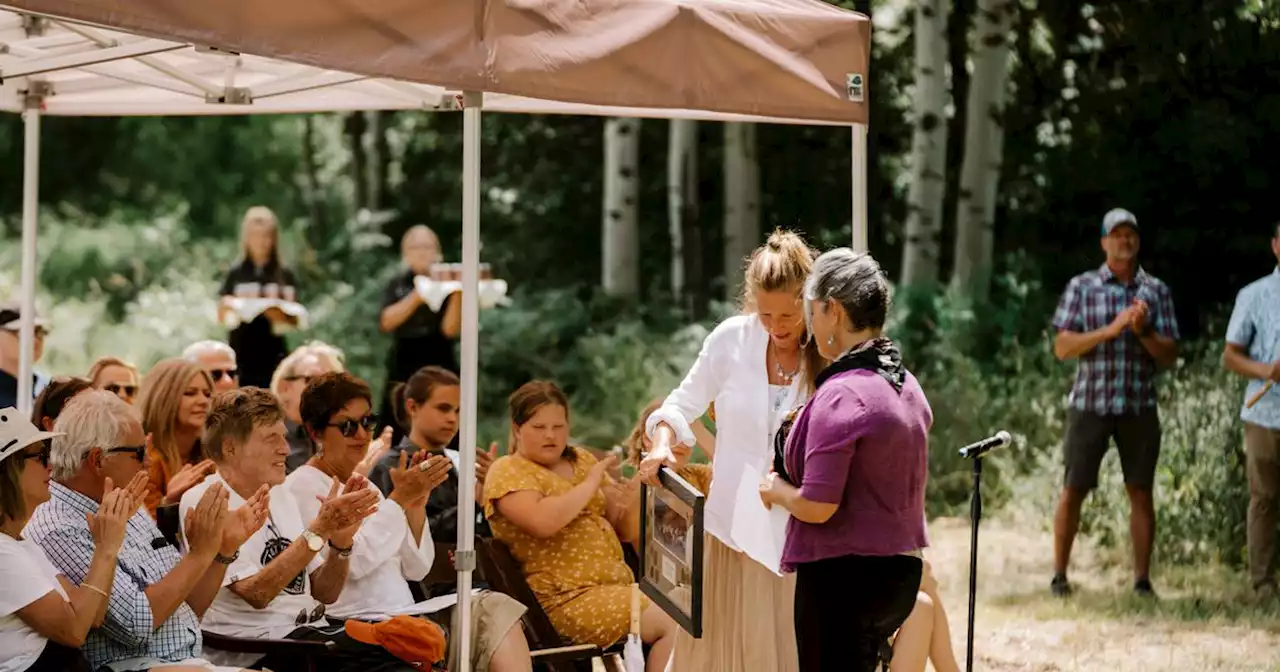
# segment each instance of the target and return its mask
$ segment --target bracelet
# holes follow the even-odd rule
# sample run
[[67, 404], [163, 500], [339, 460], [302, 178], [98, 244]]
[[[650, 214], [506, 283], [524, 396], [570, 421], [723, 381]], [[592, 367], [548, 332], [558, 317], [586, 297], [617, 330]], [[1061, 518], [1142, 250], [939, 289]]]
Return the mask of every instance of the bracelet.
[[331, 539], [328, 543], [329, 547], [333, 549], [337, 553], [338, 557], [344, 559], [349, 558], [352, 553], [354, 546], [354, 542], [351, 546], [344, 548], [338, 547]]
[[109, 600], [110, 598], [110, 594], [94, 585], [86, 583], [80, 585], [80, 587], [88, 589], [96, 593]]

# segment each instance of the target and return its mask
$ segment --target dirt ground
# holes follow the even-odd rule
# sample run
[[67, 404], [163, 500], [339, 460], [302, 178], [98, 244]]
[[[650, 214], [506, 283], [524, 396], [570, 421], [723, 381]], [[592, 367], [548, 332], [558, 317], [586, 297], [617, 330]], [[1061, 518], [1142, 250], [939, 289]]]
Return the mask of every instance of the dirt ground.
[[[1071, 576], [1077, 594], [1065, 602], [1049, 595], [1052, 536], [1035, 525], [1015, 525], [999, 519], [984, 519], [980, 528], [978, 605], [975, 632], [975, 670], [1010, 672], [1088, 672], [1167, 671], [1224, 672], [1280, 671], [1280, 611], [1273, 605], [1256, 606], [1242, 585], [1244, 577], [1222, 571], [1153, 568], [1153, 579], [1160, 599], [1154, 603], [1131, 596], [1128, 566], [1104, 567], [1093, 549], [1077, 546]], [[960, 667], [964, 670], [969, 550], [968, 519], [935, 519], [930, 525], [932, 548], [927, 552], [941, 587]]]

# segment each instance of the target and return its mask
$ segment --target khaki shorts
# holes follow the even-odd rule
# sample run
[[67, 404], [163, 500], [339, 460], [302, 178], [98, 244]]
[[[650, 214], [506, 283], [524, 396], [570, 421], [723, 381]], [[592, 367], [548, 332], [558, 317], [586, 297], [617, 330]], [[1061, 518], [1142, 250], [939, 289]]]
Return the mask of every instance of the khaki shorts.
[[[472, 670], [476, 672], [488, 672], [491, 657], [512, 627], [518, 626], [526, 610], [525, 606], [516, 600], [504, 594], [487, 591], [482, 591], [471, 598], [470, 627], [472, 642], [470, 654]], [[458, 619], [458, 609], [456, 605], [445, 610], [428, 615], [432, 620], [443, 622], [447, 619], [450, 624], [450, 635], [447, 654], [448, 670], [458, 669], [457, 657], [460, 649], [456, 635], [460, 630]]]

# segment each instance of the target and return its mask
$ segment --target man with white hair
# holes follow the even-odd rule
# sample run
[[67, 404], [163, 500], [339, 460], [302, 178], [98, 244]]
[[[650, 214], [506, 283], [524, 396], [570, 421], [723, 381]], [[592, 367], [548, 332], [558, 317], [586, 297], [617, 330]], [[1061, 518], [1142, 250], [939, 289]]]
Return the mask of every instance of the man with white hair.
[[239, 371], [237, 366], [236, 353], [227, 343], [215, 340], [203, 340], [192, 344], [185, 349], [181, 357], [186, 360], [201, 365], [211, 377], [214, 383], [214, 393], [237, 389], [239, 385]]
[[[117, 560], [117, 567], [101, 627], [91, 630], [82, 649], [92, 668], [123, 672], [161, 667], [187, 672], [219, 669], [199, 657], [202, 646], [199, 618], [212, 603], [229, 564], [233, 562], [242, 543], [263, 525], [268, 511], [265, 494], [229, 513], [227, 490], [210, 487], [185, 522], [185, 535], [191, 551], [185, 556], [167, 542], [148, 513], [141, 509], [131, 517]], [[93, 390], [78, 394], [59, 415], [54, 430], [64, 435], [54, 438], [50, 460], [54, 481], [50, 485], [50, 500], [36, 509], [23, 534], [39, 545], [57, 569], [73, 582], [80, 583], [88, 571], [95, 545], [85, 515], [97, 510], [108, 479], [142, 491], [148, 482], [134, 477], [145, 472], [146, 438], [137, 411], [110, 392]]]
[[328, 373], [336, 373], [345, 371], [343, 354], [338, 348], [319, 341], [310, 341], [297, 348], [282, 361], [272, 376], [270, 391], [278, 398], [285, 417], [286, 436], [290, 449], [290, 454], [286, 461], [286, 473], [291, 473], [314, 455], [315, 445], [302, 423], [300, 412], [300, 402], [302, 393], [312, 378]]

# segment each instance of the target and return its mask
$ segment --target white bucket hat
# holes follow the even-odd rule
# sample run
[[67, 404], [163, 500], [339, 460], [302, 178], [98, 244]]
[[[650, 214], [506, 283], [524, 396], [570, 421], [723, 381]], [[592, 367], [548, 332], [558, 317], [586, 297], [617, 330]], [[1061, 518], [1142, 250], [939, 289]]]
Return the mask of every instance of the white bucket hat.
[[0, 461], [3, 461], [15, 453], [41, 441], [63, 435], [59, 432], [42, 432], [14, 407], [7, 407], [0, 410]]

